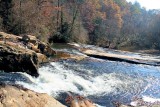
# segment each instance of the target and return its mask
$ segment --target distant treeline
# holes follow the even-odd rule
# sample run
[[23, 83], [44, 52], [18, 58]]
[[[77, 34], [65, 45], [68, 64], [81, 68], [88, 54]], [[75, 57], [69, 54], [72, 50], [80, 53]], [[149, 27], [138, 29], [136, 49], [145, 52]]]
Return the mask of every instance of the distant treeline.
[[125, 0], [0, 0], [0, 31], [2, 31], [19, 35], [24, 34], [30, 34], [35, 35], [42, 40], [52, 42], [76, 42], [92, 44], [105, 47], [114, 48], [121, 49], [119, 48], [142, 49], [156, 49], [160, 50], [160, 10], [147, 10], [144, 8], [142, 8], [138, 2], [133, 3], [129, 3]]

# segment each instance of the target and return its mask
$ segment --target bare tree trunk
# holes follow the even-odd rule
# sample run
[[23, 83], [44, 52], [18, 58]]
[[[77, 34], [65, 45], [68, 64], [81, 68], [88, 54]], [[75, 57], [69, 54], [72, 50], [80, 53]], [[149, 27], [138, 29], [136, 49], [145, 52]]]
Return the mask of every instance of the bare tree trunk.
[[70, 30], [69, 31], [69, 36], [73, 30], [74, 24], [77, 17], [78, 11], [78, 6], [76, 6], [74, 12], [73, 13], [73, 17]]
[[58, 32], [59, 24], [59, 12], [60, 14], [59, 10], [60, 4], [60, 0], [58, 0], [57, 9], [58, 7], [57, 16], [57, 30]]
[[20, 0], [20, 6], [19, 10], [20, 14], [20, 35], [22, 32], [22, 0]]
[[63, 9], [62, 5], [63, 5], [61, 1], [61, 25], [60, 23], [61, 28], [59, 29], [62, 29], [63, 21], [63, 16], [64, 18], [63, 13]]

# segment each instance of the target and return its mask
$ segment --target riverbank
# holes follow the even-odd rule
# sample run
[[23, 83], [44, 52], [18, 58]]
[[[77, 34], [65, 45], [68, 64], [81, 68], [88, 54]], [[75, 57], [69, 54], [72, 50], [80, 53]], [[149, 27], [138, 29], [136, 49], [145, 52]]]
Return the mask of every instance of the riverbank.
[[158, 55], [160, 55], [160, 50], [152, 49], [136, 49], [136, 47], [132, 46], [134, 47], [123, 47], [119, 48], [119, 50], [131, 52], [136, 52], [144, 54]]

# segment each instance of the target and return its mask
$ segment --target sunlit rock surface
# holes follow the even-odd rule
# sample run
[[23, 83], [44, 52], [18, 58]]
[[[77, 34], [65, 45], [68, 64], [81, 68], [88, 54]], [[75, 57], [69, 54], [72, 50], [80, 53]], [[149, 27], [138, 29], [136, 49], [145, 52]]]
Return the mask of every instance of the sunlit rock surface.
[[88, 56], [97, 58], [111, 60], [116, 61], [129, 62], [127, 63], [140, 64], [150, 65], [159, 66], [160, 64], [160, 60], [156, 58], [152, 57], [148, 57], [148, 55], [137, 53], [137, 56], [136, 56], [128, 55], [133, 53], [131, 52], [116, 50], [111, 50], [115, 52], [111, 53], [106, 50], [105, 52], [104, 49], [98, 48], [99, 47], [89, 46], [91, 47], [87, 46], [89, 47], [85, 46], [76, 44], [72, 43], [74, 44], [68, 44], [70, 45], [77, 49], [84, 54], [88, 55]]
[[37, 93], [33, 91], [20, 87], [14, 86], [4, 85], [4, 84], [0, 86], [0, 107], [66, 107], [63, 105], [55, 99], [50, 96], [46, 94], [41, 93]]

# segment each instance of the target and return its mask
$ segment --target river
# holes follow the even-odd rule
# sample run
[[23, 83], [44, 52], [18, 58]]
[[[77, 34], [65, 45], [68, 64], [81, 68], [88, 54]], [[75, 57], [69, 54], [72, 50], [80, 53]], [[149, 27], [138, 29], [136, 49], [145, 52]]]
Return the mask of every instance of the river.
[[[64, 102], [64, 97], [66, 92], [69, 92], [87, 97], [100, 106], [107, 107], [114, 107], [112, 103], [114, 101], [118, 101], [127, 104], [131, 102], [134, 97], [139, 97], [145, 100], [152, 99], [156, 100], [160, 100], [160, 66], [155, 66], [139, 64], [133, 64], [125, 62], [113, 61], [94, 58], [90, 57], [85, 59], [78, 61], [72, 59], [62, 60], [57, 61], [46, 64], [39, 68], [39, 72], [40, 76], [37, 78], [32, 77], [25, 73], [8, 73], [0, 72], [0, 81], [7, 83], [23, 85], [25, 87], [38, 92], [42, 92], [47, 93], [52, 96], [57, 98], [62, 102]], [[139, 54], [135, 53], [126, 53], [118, 51], [112, 50], [108, 50], [101, 48], [94, 48], [99, 49], [113, 53], [122, 54], [126, 54], [132, 56], [143, 55]], [[84, 55], [81, 53], [79, 51], [71, 48], [61, 48], [60, 50], [68, 52], [75, 54], [79, 54]], [[149, 55], [144, 55], [145, 57], [153, 58], [154, 57]], [[155, 57], [159, 58], [159, 56], [154, 56]]]

